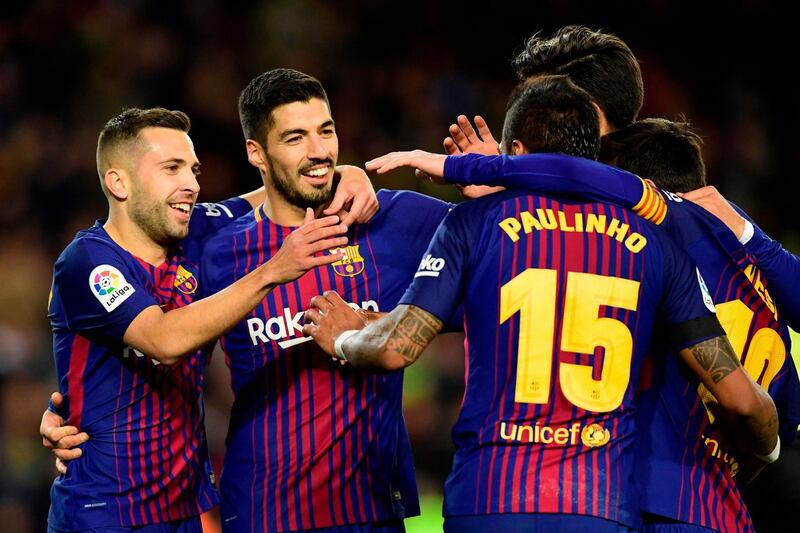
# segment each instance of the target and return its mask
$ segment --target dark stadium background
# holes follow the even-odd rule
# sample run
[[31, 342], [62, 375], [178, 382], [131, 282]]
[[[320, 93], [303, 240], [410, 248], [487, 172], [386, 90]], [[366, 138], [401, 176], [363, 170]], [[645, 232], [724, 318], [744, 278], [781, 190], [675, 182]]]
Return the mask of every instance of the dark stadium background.
[[[0, 410], [0, 532], [44, 532], [53, 468], [52, 458], [39, 444], [36, 428], [50, 392], [56, 388], [46, 310], [52, 262], [76, 232], [107, 212], [94, 167], [95, 136], [106, 120], [126, 106], [162, 106], [187, 110], [193, 121], [192, 136], [202, 163], [202, 200], [221, 199], [259, 186], [259, 174], [246, 162], [236, 108], [237, 93], [252, 76], [279, 65], [296, 68], [321, 78], [329, 93], [340, 139], [340, 162], [358, 164], [391, 150], [421, 148], [439, 151], [447, 127], [458, 113], [483, 113], [499, 133], [505, 98], [514, 81], [509, 62], [526, 37], [538, 29], [550, 33], [564, 24], [581, 23], [615, 32], [628, 42], [641, 61], [646, 90], [643, 116], [688, 117], [701, 131], [710, 181], [750, 213], [772, 235], [800, 253], [800, 226], [796, 221], [799, 107], [794, 77], [797, 30], [775, 1], [726, 2], [722, 8], [657, 0], [636, 3], [559, 1], [486, 3], [474, 5], [375, 1], [228, 1], [71, 1], [42, 0], [0, 6]], [[435, 500], [450, 464], [449, 432], [460, 402], [464, 367], [457, 343], [450, 341], [438, 354], [426, 357], [407, 377], [405, 413], [417, 452], [419, 487]], [[208, 431], [218, 466], [227, 424], [228, 379], [218, 356], [208, 386]], [[456, 201], [454, 191], [416, 182], [409, 171], [374, 179], [377, 186], [414, 189]], [[423, 529], [439, 515], [435, 503], [424, 521], [410, 521], [409, 528]]]

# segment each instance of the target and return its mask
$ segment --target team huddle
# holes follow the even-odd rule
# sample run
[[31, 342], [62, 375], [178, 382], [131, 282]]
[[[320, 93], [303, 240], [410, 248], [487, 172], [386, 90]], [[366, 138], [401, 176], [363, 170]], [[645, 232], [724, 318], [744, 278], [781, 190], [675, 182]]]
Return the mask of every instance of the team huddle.
[[[316, 78], [291, 69], [272, 69], [252, 79], [239, 96], [239, 111], [249, 162], [259, 170], [265, 187], [220, 203], [197, 203], [200, 164], [189, 135], [189, 116], [162, 108], [128, 109], [106, 123], [97, 142], [97, 169], [110, 214], [76, 236], [55, 264], [49, 308], [59, 388], [40, 426], [44, 442], [58, 457], [48, 520], [50, 532], [113, 531], [200, 533], [201, 514], [218, 505], [224, 532], [404, 532], [403, 519], [420, 514], [411, 448], [402, 414], [403, 368], [414, 363], [440, 331], [465, 332], [466, 389], [453, 436], [456, 451], [444, 491], [444, 529], [449, 532], [524, 531], [755, 531], [744, 494], [747, 485], [793, 441], [800, 418], [800, 382], [789, 351], [789, 326], [800, 327], [800, 292], [793, 287], [800, 261], [706, 184], [699, 139], [685, 124], [659, 119], [636, 120], [643, 101], [641, 71], [629, 47], [616, 36], [572, 25], [549, 37], [532, 36], [513, 64], [521, 81], [509, 97], [500, 144], [481, 117], [451, 125], [443, 156], [420, 151], [390, 153], [365, 164], [379, 175], [402, 166], [415, 168], [419, 177], [457, 185], [469, 200], [455, 206], [411, 191], [373, 190], [363, 170], [338, 165], [338, 139], [327, 93]], [[217, 340], [229, 366], [234, 397], [219, 490], [209, 462], [204, 425], [203, 372]]]

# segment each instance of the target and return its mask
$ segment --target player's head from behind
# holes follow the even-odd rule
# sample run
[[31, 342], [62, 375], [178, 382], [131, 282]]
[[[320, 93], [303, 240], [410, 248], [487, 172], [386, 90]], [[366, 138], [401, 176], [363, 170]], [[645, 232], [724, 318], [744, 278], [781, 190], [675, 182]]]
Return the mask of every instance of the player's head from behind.
[[623, 129], [604, 136], [600, 157], [602, 161], [651, 180], [660, 188], [674, 192], [687, 192], [706, 185], [705, 167], [701, 152], [702, 140], [686, 121], [674, 122], [665, 119], [649, 118], [637, 122]]
[[148, 109], [128, 108], [107, 122], [99, 135], [96, 156], [97, 167], [102, 189], [109, 202], [111, 218], [131, 223], [155, 243], [165, 246], [187, 235], [190, 216], [199, 191], [199, 185], [196, 178], [200, 164], [195, 153], [193, 144], [188, 134], [191, 124], [189, 117], [183, 112], [156, 107]]
[[601, 124], [603, 133], [626, 126], [634, 121], [642, 107], [644, 90], [640, 67], [630, 48], [619, 37], [582, 26], [566, 26], [548, 38], [537, 34], [528, 39], [524, 48], [512, 62], [519, 79], [524, 80], [544, 75], [567, 75], [576, 85], [589, 93], [602, 111]]
[[332, 180], [338, 155], [338, 140], [326, 93], [322, 85], [316, 78], [292, 69], [281, 68], [265, 72], [250, 81], [239, 97], [239, 113], [250, 163], [259, 169], [267, 187], [276, 190], [284, 200], [297, 207], [315, 207], [329, 202], [332, 197]]
[[513, 93], [505, 118], [501, 148], [504, 153], [511, 155], [547, 152], [596, 159], [600, 148], [599, 120], [596, 108], [587, 92], [578, 87], [565, 76], [546, 76], [525, 83]]

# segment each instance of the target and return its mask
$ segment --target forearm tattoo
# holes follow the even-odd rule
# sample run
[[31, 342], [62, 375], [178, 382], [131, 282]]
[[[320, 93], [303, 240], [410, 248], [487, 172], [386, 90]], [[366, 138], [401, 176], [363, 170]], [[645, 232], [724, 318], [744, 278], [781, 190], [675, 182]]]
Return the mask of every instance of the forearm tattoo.
[[709, 373], [714, 383], [718, 383], [741, 366], [739, 360], [726, 337], [717, 337], [698, 343], [690, 348], [696, 360], [704, 370]]
[[400, 353], [408, 364], [413, 363], [442, 328], [442, 321], [431, 314], [415, 306], [409, 306], [400, 317], [386, 344], [386, 349]]

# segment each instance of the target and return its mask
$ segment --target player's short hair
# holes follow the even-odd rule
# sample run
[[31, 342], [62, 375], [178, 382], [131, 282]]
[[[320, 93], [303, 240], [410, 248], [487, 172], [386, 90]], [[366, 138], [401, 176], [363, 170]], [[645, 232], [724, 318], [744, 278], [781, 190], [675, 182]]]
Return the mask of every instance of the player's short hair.
[[503, 131], [503, 141], [506, 151], [510, 151], [511, 142], [518, 139], [530, 153], [541, 152], [561, 153], [572, 156], [596, 159], [600, 148], [599, 122], [597, 112], [588, 93], [574, 84], [565, 76], [546, 76], [525, 83], [514, 91], [506, 115]]
[[631, 50], [619, 37], [583, 26], [565, 26], [550, 37], [544, 37], [537, 33], [527, 40], [524, 48], [513, 61], [514, 69], [521, 80], [541, 75], [566, 74], [575, 84], [588, 92], [603, 112], [610, 127], [614, 129], [626, 126], [635, 120], [643, 104], [643, 83], [639, 64]]
[[602, 142], [600, 160], [654, 181], [658, 187], [674, 192], [687, 192], [706, 185], [706, 173], [701, 151], [702, 139], [685, 120], [675, 122], [659, 118], [648, 118], [605, 136]]
[[99, 134], [96, 155], [97, 170], [101, 181], [101, 185], [105, 191], [103, 180], [105, 173], [112, 165], [111, 157], [122, 145], [136, 141], [141, 130], [150, 127], [169, 128], [188, 133], [191, 127], [191, 121], [186, 113], [176, 110], [169, 110], [159, 107], [145, 109], [135, 108], [126, 109], [108, 121]]
[[273, 110], [282, 105], [297, 102], [307, 102], [314, 98], [324, 100], [329, 107], [328, 97], [322, 85], [316, 78], [293, 69], [279, 68], [264, 72], [249, 82], [240, 95], [238, 104], [240, 120], [245, 137], [265, 144], [267, 133], [274, 123]]

